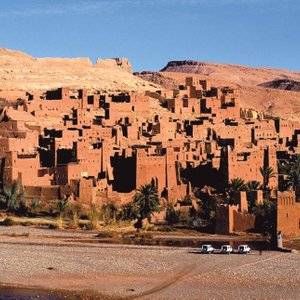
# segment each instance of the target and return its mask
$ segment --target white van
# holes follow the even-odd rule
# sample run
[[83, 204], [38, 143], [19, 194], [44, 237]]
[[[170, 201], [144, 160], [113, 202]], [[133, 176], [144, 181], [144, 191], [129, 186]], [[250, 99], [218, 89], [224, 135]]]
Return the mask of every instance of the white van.
[[251, 250], [251, 248], [247, 245], [239, 245], [238, 248], [238, 253], [242, 254], [246, 254], [250, 252]]
[[201, 250], [202, 253], [209, 253], [209, 254], [214, 252], [214, 247], [213, 249], [212, 245], [208, 244], [204, 244], [206, 245], [202, 245]]
[[229, 245], [222, 245], [221, 249], [221, 253], [225, 253], [224, 254], [226, 253], [228, 254], [232, 253], [233, 250], [231, 246]]

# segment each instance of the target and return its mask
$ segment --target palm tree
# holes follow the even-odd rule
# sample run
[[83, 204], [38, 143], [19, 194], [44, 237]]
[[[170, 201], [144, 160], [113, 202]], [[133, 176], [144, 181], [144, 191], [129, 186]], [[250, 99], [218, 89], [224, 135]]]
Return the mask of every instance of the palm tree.
[[229, 182], [228, 191], [230, 193], [234, 193], [242, 191], [245, 191], [247, 188], [245, 182], [242, 178], [234, 178]]
[[270, 179], [276, 177], [276, 174], [272, 167], [268, 167], [264, 166], [265, 167], [260, 167], [260, 172], [263, 178], [263, 184], [262, 186], [264, 190], [268, 189], [268, 187]]
[[261, 187], [261, 183], [255, 180], [251, 181], [249, 181], [246, 185], [246, 187], [248, 191], [253, 191], [260, 190], [262, 186]]
[[55, 204], [58, 211], [59, 211], [59, 214], [60, 218], [61, 218], [64, 212], [68, 206], [69, 204], [69, 202], [67, 198], [63, 199], [58, 199]]
[[242, 191], [246, 191], [247, 189], [247, 187], [244, 180], [241, 178], [235, 178], [230, 181], [227, 190], [226, 188], [227, 196], [226, 202], [229, 204], [235, 204], [235, 199], [236, 194]]
[[[255, 212], [257, 207], [256, 206], [256, 195], [251, 194], [253, 193], [248, 193], [247, 196], [248, 206], [249, 212], [253, 213], [254, 212]], [[247, 190], [247, 191], [251, 192], [253, 191], [257, 191], [261, 189], [262, 187], [261, 183], [255, 180], [251, 181], [250, 181], [246, 184]]]
[[153, 213], [158, 211], [159, 209], [159, 199], [157, 191], [155, 187], [151, 184], [146, 184], [139, 187], [133, 197], [133, 210], [134, 210], [138, 220], [137, 221], [135, 225], [138, 231], [142, 226], [142, 221], [146, 218], [150, 221]]
[[22, 186], [18, 180], [14, 180], [11, 185], [7, 186], [4, 186], [3, 190], [0, 195], [0, 203], [9, 211], [13, 212], [17, 212], [22, 205], [23, 204], [24, 206], [25, 200], [25, 192]]
[[296, 196], [298, 196], [300, 192], [300, 160], [298, 157], [295, 162], [291, 164], [291, 166], [288, 171], [287, 184], [288, 187], [292, 187], [296, 194]]

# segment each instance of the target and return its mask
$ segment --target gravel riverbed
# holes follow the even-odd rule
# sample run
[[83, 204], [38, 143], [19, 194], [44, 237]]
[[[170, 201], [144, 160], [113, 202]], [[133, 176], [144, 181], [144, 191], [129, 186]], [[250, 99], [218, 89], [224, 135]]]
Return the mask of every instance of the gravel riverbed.
[[29, 287], [54, 290], [82, 291], [99, 293], [107, 295], [113, 299], [218, 299], [299, 299], [300, 291], [300, 254], [263, 251], [261, 256], [259, 252], [254, 251], [248, 255], [233, 254], [229, 255], [214, 254], [208, 255], [200, 254], [198, 249], [169, 247], [125, 245], [96, 244], [65, 242], [64, 238], [53, 238], [53, 232], [49, 237], [31, 233], [29, 236], [12, 236], [4, 235], [0, 236], [0, 284], [8, 286]]

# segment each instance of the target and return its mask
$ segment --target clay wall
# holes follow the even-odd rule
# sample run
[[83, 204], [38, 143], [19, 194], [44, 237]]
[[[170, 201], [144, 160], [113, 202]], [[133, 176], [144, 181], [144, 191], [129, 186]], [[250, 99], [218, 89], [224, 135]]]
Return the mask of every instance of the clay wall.
[[277, 232], [281, 231], [283, 235], [287, 237], [300, 236], [300, 203], [296, 202], [296, 197], [294, 192], [278, 192], [277, 199]]
[[136, 188], [138, 188], [142, 185], [151, 183], [153, 178], [159, 193], [161, 193], [166, 186], [166, 156], [148, 156], [144, 149], [137, 149], [136, 152]]
[[19, 180], [22, 185], [34, 185], [38, 186], [43, 185], [51, 185], [51, 180], [52, 182], [53, 177], [46, 173], [39, 171], [40, 167], [38, 155], [18, 155], [17, 152], [10, 152], [6, 154], [5, 162], [5, 166], [3, 172], [3, 184], [8, 185], [14, 180]]
[[36, 186], [32, 186], [28, 185], [29, 186], [24, 186], [24, 187], [26, 194], [26, 199], [30, 200], [35, 199], [37, 199], [41, 201], [47, 201], [60, 199], [61, 195], [60, 194], [60, 187], [58, 186], [40, 187]]
[[259, 182], [263, 182], [263, 179], [259, 169], [260, 167], [264, 166], [264, 150], [255, 150], [251, 152], [245, 153], [239, 153], [233, 150], [229, 150], [228, 155], [228, 180], [230, 181], [236, 178], [242, 178], [246, 182], [255, 180]]
[[256, 218], [254, 215], [245, 214], [238, 211], [238, 206], [218, 206], [216, 212], [216, 228], [215, 232], [218, 234], [230, 234], [236, 232], [244, 232], [252, 230], [255, 228]]
[[233, 223], [234, 221], [233, 230], [235, 232], [245, 232], [250, 231], [255, 229], [256, 218], [254, 215], [246, 214], [235, 211], [233, 213]]

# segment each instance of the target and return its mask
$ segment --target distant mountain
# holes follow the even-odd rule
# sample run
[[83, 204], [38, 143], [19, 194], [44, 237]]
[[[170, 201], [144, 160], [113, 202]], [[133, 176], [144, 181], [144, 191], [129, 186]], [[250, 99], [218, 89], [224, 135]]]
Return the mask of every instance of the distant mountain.
[[286, 79], [291, 80], [300, 81], [300, 72], [297, 72], [279, 69], [266, 67], [254, 68], [246, 66], [240, 65], [227, 64], [219, 63], [210, 63], [198, 61], [190, 60], [184, 60], [182, 61], [171, 61], [160, 71], [163, 72], [190, 73], [195, 74], [200, 74], [208, 76], [214, 79], [227, 80], [238, 84], [257, 85], [270, 81], [282, 79]]

